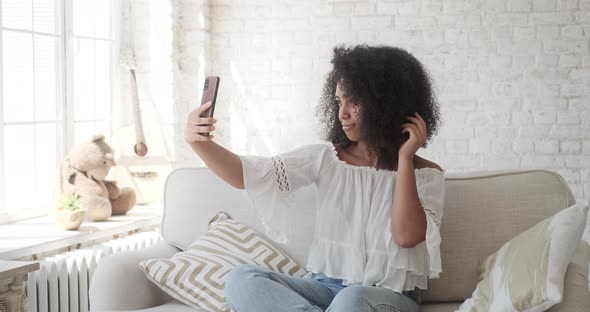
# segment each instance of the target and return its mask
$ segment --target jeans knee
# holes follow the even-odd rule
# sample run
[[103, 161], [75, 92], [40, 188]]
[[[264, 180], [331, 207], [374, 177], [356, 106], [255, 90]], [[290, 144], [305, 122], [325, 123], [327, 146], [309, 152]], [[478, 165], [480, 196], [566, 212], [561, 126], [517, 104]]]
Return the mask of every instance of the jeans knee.
[[250, 288], [246, 284], [250, 281], [253, 276], [260, 275], [264, 273], [265, 269], [255, 265], [247, 264], [242, 264], [230, 270], [226, 278], [225, 285], [225, 289], [226, 297], [227, 301], [231, 303], [237, 292], [242, 293]]
[[332, 302], [328, 311], [372, 311], [371, 306], [367, 299], [367, 295], [368, 289], [365, 287], [357, 285], [351, 285], [341, 290], [335, 297]]
[[348, 311], [355, 311], [388, 312], [411, 311], [420, 311], [420, 306], [413, 299], [405, 295], [381, 288], [357, 285], [352, 285], [343, 289], [338, 293], [327, 311], [333, 312]]

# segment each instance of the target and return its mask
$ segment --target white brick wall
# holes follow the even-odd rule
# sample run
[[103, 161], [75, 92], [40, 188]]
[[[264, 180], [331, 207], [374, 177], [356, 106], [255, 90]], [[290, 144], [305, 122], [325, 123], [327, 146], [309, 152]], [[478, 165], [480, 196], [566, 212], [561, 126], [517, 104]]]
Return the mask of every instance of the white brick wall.
[[[199, 164], [199, 160], [181, 140], [186, 113], [197, 105], [200, 95], [202, 77], [209, 73], [222, 76], [216, 116], [219, 120], [216, 133], [217, 141], [234, 152], [268, 155], [319, 141], [314, 125], [314, 113], [325, 75], [330, 67], [331, 49], [337, 44], [385, 44], [403, 47], [418, 57], [432, 73], [445, 124], [428, 149], [419, 151], [421, 155], [438, 163], [450, 172], [489, 169], [518, 168], [545, 168], [560, 172], [570, 185], [578, 200], [590, 200], [590, 0], [389, 0], [351, 0], [345, 1], [323, 0], [220, 0], [198, 1], [173, 1], [174, 37], [171, 71], [173, 94], [167, 104], [173, 113], [173, 141], [176, 147], [178, 164]], [[150, 47], [146, 45], [141, 52], [147, 54]], [[154, 2], [137, 1], [145, 6]], [[147, 31], [148, 26], [136, 28]], [[157, 62], [170, 62], [164, 58]]]

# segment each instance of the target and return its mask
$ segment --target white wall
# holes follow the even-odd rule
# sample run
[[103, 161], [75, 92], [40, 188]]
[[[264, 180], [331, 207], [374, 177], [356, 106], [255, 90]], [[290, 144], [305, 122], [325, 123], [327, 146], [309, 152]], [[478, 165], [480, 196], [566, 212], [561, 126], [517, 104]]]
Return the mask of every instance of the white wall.
[[[172, 15], [167, 11], [154, 11], [150, 13], [173, 16], [172, 60], [161, 54], [155, 63], [170, 64], [168, 75], [173, 76], [170, 82], [152, 67], [143, 68], [143, 73], [154, 80], [163, 79], [165, 85], [172, 88], [172, 94], [162, 98], [171, 116], [167, 121], [172, 127], [169, 136], [175, 147], [177, 165], [199, 165], [200, 161], [181, 140], [185, 116], [200, 100], [203, 77], [208, 74], [221, 75], [221, 86], [216, 113], [218, 119], [217, 142], [237, 153], [272, 154], [320, 141], [314, 126], [314, 113], [333, 48], [338, 43], [352, 44], [359, 43], [395, 45], [406, 49], [418, 57], [432, 73], [441, 107], [444, 125], [428, 149], [418, 151], [420, 155], [438, 163], [449, 172], [510, 168], [547, 168], [563, 175], [579, 201], [590, 199], [590, 0], [584, 0], [444, 0], [393, 1], [351, 0], [227, 0], [192, 1], [170, 1]], [[142, 14], [136, 40], [152, 30]], [[136, 2], [146, 8], [161, 2], [144, 0]], [[143, 43], [138, 52], [149, 56], [151, 47]]]
[[332, 47], [339, 43], [360, 43], [396, 45], [407, 49], [418, 57], [433, 74], [445, 124], [428, 149], [418, 152], [451, 171], [510, 168], [545, 168], [558, 171], [567, 181], [578, 198], [590, 198], [590, 1], [425, 1], [218, 1], [211, 1], [211, 71], [223, 77], [218, 110], [220, 142], [238, 152], [270, 153], [317, 141], [312, 121], [324, 75], [328, 70]]

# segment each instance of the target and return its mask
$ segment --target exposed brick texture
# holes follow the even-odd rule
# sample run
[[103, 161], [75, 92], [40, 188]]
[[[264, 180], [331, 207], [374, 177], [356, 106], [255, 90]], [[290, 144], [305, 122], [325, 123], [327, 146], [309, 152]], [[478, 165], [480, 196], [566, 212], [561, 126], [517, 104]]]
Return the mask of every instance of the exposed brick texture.
[[[148, 92], [159, 95], [151, 98], [161, 110], [161, 116], [167, 125], [166, 132], [177, 165], [199, 165], [200, 161], [182, 140], [185, 117], [200, 101], [203, 77], [208, 74], [221, 75], [221, 87], [215, 115], [219, 121], [215, 133], [218, 142], [236, 153], [270, 155], [320, 141], [315, 125], [314, 114], [333, 48], [336, 44], [386, 44], [405, 48], [423, 62], [432, 76], [440, 104], [444, 124], [428, 148], [417, 152], [452, 172], [491, 169], [522, 168], [545, 168], [563, 174], [578, 200], [590, 200], [590, 2], [586, 0], [393, 0], [389, 1], [357, 0], [250, 0], [170, 1], [168, 10], [154, 8], [156, 1], [136, 0], [136, 44], [140, 76], [145, 80], [143, 98], [148, 99]], [[123, 30], [129, 19], [129, 13], [123, 13]], [[124, 81], [121, 86], [122, 100], [127, 96]], [[158, 46], [163, 46], [163, 53], [155, 51]]]

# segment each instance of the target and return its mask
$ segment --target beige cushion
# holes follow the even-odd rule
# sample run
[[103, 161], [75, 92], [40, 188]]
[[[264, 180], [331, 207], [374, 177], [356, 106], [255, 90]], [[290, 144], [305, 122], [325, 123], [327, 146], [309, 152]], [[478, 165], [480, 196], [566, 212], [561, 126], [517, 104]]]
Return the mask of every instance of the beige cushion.
[[590, 255], [590, 246], [587, 242], [583, 240], [578, 248], [571, 261], [566, 272], [564, 283], [564, 297], [562, 302], [552, 307], [546, 311], [553, 312], [567, 312], [590, 311], [590, 293], [588, 287], [588, 266]]
[[561, 301], [563, 297], [563, 285], [565, 272], [575, 251], [580, 244], [588, 211], [588, 205], [577, 204], [561, 211], [554, 216], [546, 219], [520, 234], [505, 244], [496, 252], [486, 259], [484, 265], [483, 278], [478, 284], [472, 296], [461, 305], [459, 311], [544, 311]]
[[305, 274], [305, 270], [284, 253], [247, 226], [233, 220], [221, 219], [212, 224], [209, 231], [190, 245], [186, 251], [175, 254], [171, 259], [153, 259], [141, 262], [140, 267], [145, 272], [149, 279], [174, 298], [194, 308], [200, 308], [206, 311], [231, 311], [225, 299], [225, 281], [228, 274], [231, 269], [241, 264], [252, 264], [267, 268], [274, 271], [300, 277]]
[[473, 172], [462, 174], [446, 174], [445, 215], [441, 226], [442, 245], [441, 243], [443, 271], [440, 278], [429, 281], [429, 288], [423, 296], [424, 302], [462, 302], [470, 297], [480, 279], [480, 266], [488, 256], [495, 252], [502, 245], [520, 233], [557, 212], [575, 203], [573, 196], [563, 178], [556, 173], [545, 170], [520, 170], [522, 171], [490, 172]]

